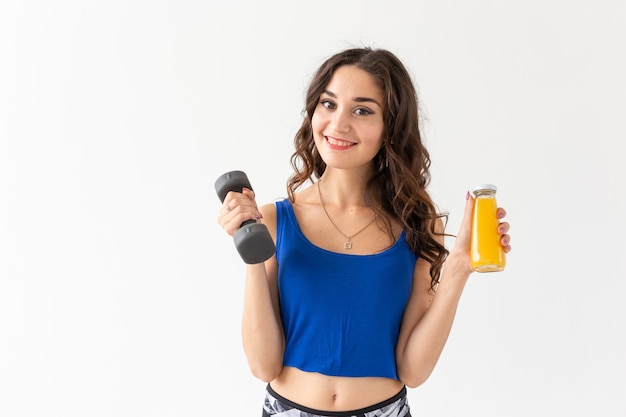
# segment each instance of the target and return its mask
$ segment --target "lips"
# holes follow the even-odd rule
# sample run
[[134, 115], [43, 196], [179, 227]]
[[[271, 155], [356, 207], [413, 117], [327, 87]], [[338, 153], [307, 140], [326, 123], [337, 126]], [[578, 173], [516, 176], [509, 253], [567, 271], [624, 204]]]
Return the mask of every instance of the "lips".
[[326, 141], [329, 146], [333, 149], [347, 149], [355, 145], [355, 143], [343, 140], [328, 136], [325, 136]]

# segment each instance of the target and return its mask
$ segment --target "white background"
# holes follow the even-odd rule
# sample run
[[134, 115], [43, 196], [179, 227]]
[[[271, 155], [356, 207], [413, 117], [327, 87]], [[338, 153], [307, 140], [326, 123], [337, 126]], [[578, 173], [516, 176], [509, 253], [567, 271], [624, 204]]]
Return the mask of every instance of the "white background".
[[450, 213], [449, 231], [456, 234], [467, 190], [479, 182], [497, 183], [499, 203], [509, 211], [513, 249], [504, 273], [474, 275], [466, 288], [449, 342], [431, 379], [408, 393], [414, 416], [622, 416], [626, 414], [625, 191], [624, 147], [626, 103], [626, 3], [620, 0], [442, 1], [152, 1], [18, 1], [3, 2], [0, 8], [0, 416], [260, 416], [264, 385], [249, 374], [241, 346], [240, 327], [244, 267], [230, 239], [215, 223], [220, 204], [213, 187], [216, 177], [232, 168], [246, 170], [261, 204], [284, 197], [293, 137], [300, 123], [305, 88], [314, 70], [329, 55], [345, 47], [366, 45], [390, 49], [404, 61], [415, 79], [424, 109], [426, 142], [433, 158], [431, 191], [440, 209]]

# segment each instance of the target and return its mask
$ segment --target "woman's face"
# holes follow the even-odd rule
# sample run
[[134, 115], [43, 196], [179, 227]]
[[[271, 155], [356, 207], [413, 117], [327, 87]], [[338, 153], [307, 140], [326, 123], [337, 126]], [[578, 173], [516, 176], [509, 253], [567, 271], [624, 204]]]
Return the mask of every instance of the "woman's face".
[[330, 81], [322, 93], [312, 118], [312, 127], [315, 144], [322, 158], [328, 167], [334, 167], [339, 169], [362, 168], [370, 166], [374, 157], [378, 152], [383, 144], [383, 134], [384, 130], [383, 111], [385, 105], [383, 93], [373, 77], [368, 73], [352, 65], [346, 65], [336, 69]]

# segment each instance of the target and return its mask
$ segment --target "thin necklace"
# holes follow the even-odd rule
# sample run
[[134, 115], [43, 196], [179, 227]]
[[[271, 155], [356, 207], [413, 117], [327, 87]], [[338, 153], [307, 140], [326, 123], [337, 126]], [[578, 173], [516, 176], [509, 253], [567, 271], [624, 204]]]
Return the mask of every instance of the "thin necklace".
[[329, 220], [336, 230], [346, 238], [346, 242], [344, 244], [344, 249], [352, 249], [352, 244], [351, 239], [353, 238], [363, 231], [375, 221], [377, 217], [375, 213], [373, 219], [369, 222], [361, 229], [355, 233], [350, 236], [347, 235], [343, 232], [339, 228], [332, 219], [326, 209], [323, 200], [320, 186], [321, 178], [317, 183], [318, 192], [321, 204], [324, 212]]

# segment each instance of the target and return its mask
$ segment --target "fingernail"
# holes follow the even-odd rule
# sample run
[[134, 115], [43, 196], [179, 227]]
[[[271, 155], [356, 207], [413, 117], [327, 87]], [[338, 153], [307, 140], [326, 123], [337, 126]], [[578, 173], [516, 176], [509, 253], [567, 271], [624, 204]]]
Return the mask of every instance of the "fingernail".
[[468, 200], [470, 196], [470, 192], [468, 191], [467, 190], [466, 199], [467, 200]]
[[260, 220], [261, 219], [263, 219], [263, 217], [261, 213], [258, 213], [256, 217], [256, 218]]

